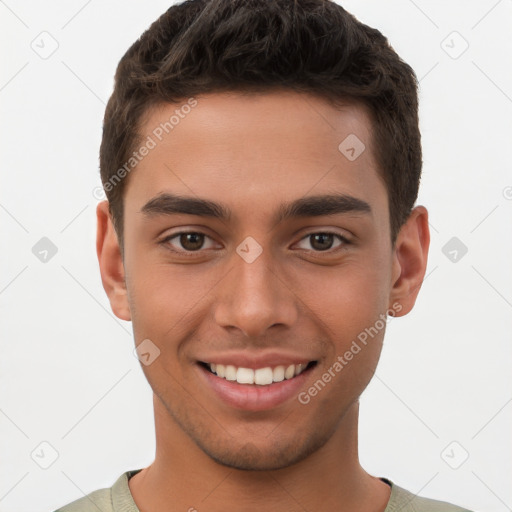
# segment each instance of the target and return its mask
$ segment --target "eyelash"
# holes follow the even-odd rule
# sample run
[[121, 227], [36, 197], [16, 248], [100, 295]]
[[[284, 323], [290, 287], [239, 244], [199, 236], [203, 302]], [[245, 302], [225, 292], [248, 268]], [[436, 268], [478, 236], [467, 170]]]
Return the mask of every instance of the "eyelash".
[[[323, 235], [332, 235], [342, 242], [338, 247], [333, 248], [322, 251], [311, 249], [306, 249], [306, 251], [318, 254], [331, 254], [337, 252], [346, 248], [346, 246], [352, 243], [344, 236], [336, 232], [330, 231], [315, 231], [307, 234], [300, 239], [300, 242], [314, 235], [322, 234]], [[185, 234], [195, 234], [204, 236], [211, 239], [207, 234], [200, 231], [181, 231], [169, 235], [159, 242], [162, 245], [167, 249], [175, 253], [192, 257], [204, 251], [201, 248], [195, 251], [185, 250], [187, 249], [180, 250], [176, 250], [169, 247], [169, 242], [173, 239]]]

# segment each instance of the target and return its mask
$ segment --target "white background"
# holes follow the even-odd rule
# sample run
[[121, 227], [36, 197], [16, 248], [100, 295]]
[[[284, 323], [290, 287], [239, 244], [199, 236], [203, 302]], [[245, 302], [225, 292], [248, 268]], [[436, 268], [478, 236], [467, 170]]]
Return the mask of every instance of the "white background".
[[[50, 511], [95, 489], [111, 486], [122, 472], [150, 465], [155, 453], [151, 392], [133, 352], [132, 325], [114, 318], [101, 284], [95, 251], [95, 200], [92, 190], [99, 185], [98, 154], [105, 103], [111, 92], [116, 64], [129, 46], [170, 4], [166, 1], [84, 0], [51, 1], [1, 0], [0, 26], [3, 36], [0, 83], [1, 161], [0, 217], [2, 233], [0, 288], [1, 355], [0, 368], [0, 512]], [[360, 454], [364, 469], [421, 495], [453, 502], [476, 511], [503, 512], [512, 508], [511, 426], [512, 422], [511, 352], [512, 272], [512, 38], [512, 0], [347, 1], [342, 4], [362, 21], [381, 30], [404, 60], [411, 64], [419, 77], [424, 158], [424, 171], [418, 203], [429, 208], [432, 241], [426, 278], [413, 313], [390, 322], [377, 374], [361, 399]], [[44, 264], [31, 251], [42, 237], [48, 237], [59, 251]], [[469, 251], [453, 263], [441, 250], [455, 236]], [[32, 49], [44, 36], [46, 50], [58, 42], [57, 50], [45, 60]], [[53, 448], [59, 457], [45, 470], [30, 457], [35, 449], [42, 464], [51, 462]], [[450, 467], [461, 462], [467, 453], [469, 457], [457, 470]]]

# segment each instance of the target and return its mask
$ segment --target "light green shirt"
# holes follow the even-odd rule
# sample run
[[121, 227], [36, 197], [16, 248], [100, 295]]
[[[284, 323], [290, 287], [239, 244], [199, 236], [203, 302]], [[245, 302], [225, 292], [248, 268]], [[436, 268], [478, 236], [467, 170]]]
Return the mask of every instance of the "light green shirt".
[[[128, 483], [129, 478], [138, 473], [141, 469], [124, 472], [117, 480], [111, 488], [97, 490], [59, 509], [54, 512], [140, 512], [135, 503], [131, 494]], [[384, 512], [470, 512], [469, 510], [444, 502], [418, 496], [398, 486], [386, 478], [380, 478], [392, 487], [389, 501]]]

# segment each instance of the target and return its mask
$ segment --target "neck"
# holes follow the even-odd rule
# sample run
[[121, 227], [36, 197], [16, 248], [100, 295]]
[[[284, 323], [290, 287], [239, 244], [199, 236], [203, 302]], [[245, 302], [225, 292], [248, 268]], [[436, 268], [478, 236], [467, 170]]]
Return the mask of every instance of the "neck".
[[238, 509], [249, 510], [256, 504], [268, 512], [331, 509], [343, 512], [358, 510], [383, 512], [389, 499], [390, 489], [388, 485], [364, 471], [358, 461], [358, 440], [357, 436], [359, 403], [354, 403], [340, 421], [338, 427], [326, 444], [305, 459], [287, 468], [268, 471], [246, 471], [224, 466], [214, 461], [200, 449], [181, 429], [167, 412], [159, 400], [155, 398], [156, 456], [154, 462], [129, 480], [130, 490], [137, 505], [141, 512], [167, 509], [171, 503], [179, 510], [207, 510], [213, 512]]

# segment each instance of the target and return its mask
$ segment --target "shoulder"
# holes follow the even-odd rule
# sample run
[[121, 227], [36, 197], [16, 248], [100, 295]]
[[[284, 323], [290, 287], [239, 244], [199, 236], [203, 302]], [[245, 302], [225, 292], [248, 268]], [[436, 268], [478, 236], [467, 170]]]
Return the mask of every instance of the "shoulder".
[[111, 490], [110, 488], [106, 488], [97, 490], [62, 507], [54, 512], [96, 512], [100, 510], [103, 512], [113, 512], [113, 507], [112, 503]]
[[390, 482], [392, 488], [389, 502], [384, 512], [468, 512], [472, 512], [467, 509], [444, 501], [440, 501], [415, 495], [413, 493]]
[[137, 469], [123, 473], [110, 488], [105, 488], [94, 491], [58, 509], [54, 512], [122, 512], [139, 512], [134, 502], [128, 486], [128, 479], [142, 469]]

